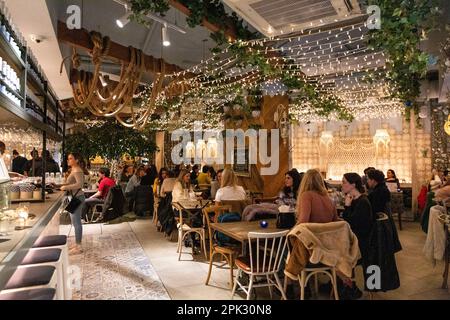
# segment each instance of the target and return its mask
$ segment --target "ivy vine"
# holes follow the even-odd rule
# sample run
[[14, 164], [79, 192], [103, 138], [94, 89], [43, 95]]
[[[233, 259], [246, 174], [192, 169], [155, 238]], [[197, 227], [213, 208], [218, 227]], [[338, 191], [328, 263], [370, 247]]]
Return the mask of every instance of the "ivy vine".
[[392, 86], [392, 97], [412, 102], [420, 96], [420, 89], [421, 85], [420, 81], [424, 79], [427, 71], [427, 63], [429, 60], [429, 55], [420, 49], [420, 42], [425, 39], [430, 31], [437, 27], [439, 12], [437, 8], [437, 0], [366, 0], [366, 5], [376, 5], [380, 8], [381, 18], [381, 27], [379, 30], [375, 29], [369, 31], [368, 46], [375, 49], [384, 51], [388, 57], [386, 61], [387, 69], [387, 80]]
[[[210, 35], [212, 40], [215, 41], [218, 47], [216, 49], [227, 42], [225, 35], [223, 30], [232, 30], [235, 34], [237, 39], [248, 40], [256, 38], [259, 33], [251, 32], [248, 28], [235, 12], [227, 13], [223, 4], [220, 0], [179, 0], [177, 1], [189, 9], [191, 13], [186, 20], [189, 27], [193, 28], [202, 25], [204, 19], [220, 28], [221, 30]], [[131, 8], [132, 14], [131, 19], [139, 23], [146, 25], [148, 24], [147, 20], [145, 16], [149, 13], [157, 13], [164, 16], [170, 8], [170, 6], [167, 0], [157, 0], [153, 1], [143, 0], [131, 0]]]

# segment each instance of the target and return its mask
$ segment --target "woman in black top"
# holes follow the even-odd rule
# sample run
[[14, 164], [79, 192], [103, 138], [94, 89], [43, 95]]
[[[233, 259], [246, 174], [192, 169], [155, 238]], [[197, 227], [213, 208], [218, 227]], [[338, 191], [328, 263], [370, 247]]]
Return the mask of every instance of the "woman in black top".
[[372, 192], [368, 196], [370, 202], [372, 206], [372, 210], [375, 215], [379, 213], [383, 213], [390, 214], [390, 209], [388, 205], [391, 200], [391, 194], [385, 183], [385, 178], [383, 172], [376, 170], [370, 170], [367, 175], [368, 177], [368, 185]]
[[352, 230], [358, 239], [360, 250], [362, 257], [364, 269], [366, 269], [367, 265], [368, 252], [370, 237], [374, 223], [374, 218], [370, 202], [365, 194], [364, 195], [365, 190], [363, 186], [361, 177], [356, 173], [346, 173], [342, 180], [342, 190], [346, 196], [345, 197], [345, 209], [343, 213], [343, 217], [350, 225]]
[[399, 180], [396, 176], [395, 171], [391, 169], [387, 170], [387, 176], [385, 182], [392, 183], [396, 183], [397, 185], [397, 189], [400, 189], [400, 184]]

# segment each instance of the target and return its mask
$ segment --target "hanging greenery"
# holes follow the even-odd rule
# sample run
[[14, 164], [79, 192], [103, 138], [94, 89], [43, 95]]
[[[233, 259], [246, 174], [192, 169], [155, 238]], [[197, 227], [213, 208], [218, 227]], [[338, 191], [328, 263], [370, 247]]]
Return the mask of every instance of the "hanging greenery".
[[[201, 25], [204, 19], [217, 26], [222, 30], [211, 34], [211, 38], [215, 41], [218, 47], [228, 42], [223, 31], [224, 30], [233, 30], [237, 39], [249, 40], [257, 37], [257, 33], [251, 32], [248, 28], [235, 12], [228, 14], [223, 3], [219, 0], [177, 0], [191, 11], [186, 20], [189, 27], [194, 28]], [[131, 17], [136, 22], [146, 25], [149, 23], [145, 17], [148, 13], [157, 13], [163, 15], [171, 8], [167, 0], [162, 0], [151, 1], [145, 0], [131, 0], [131, 9], [133, 13]]]
[[368, 46], [372, 48], [383, 50], [387, 55], [386, 63], [387, 67], [387, 80], [392, 84], [392, 97], [407, 101], [413, 102], [420, 94], [421, 80], [423, 80], [427, 71], [427, 63], [429, 60], [429, 55], [420, 49], [420, 41], [426, 39], [430, 31], [437, 27], [437, 19], [439, 12], [437, 5], [437, 0], [367, 0], [367, 5], [376, 5], [380, 8], [381, 18], [381, 27], [379, 30], [375, 29], [369, 31]]
[[67, 152], [76, 152], [82, 154], [84, 158], [89, 159], [98, 156], [111, 160], [118, 160], [122, 155], [127, 154], [132, 157], [143, 156], [148, 156], [158, 151], [152, 132], [148, 131], [139, 132], [130, 128], [125, 127], [113, 120], [107, 120], [88, 127], [85, 131], [66, 136], [66, 148]]
[[171, 8], [167, 1], [163, 0], [151, 0], [153, 1], [145, 0], [130, 0], [132, 14], [130, 17], [130, 19], [146, 26], [149, 26], [152, 22], [147, 19], [146, 16], [149, 13], [157, 13], [164, 17], [166, 12]]

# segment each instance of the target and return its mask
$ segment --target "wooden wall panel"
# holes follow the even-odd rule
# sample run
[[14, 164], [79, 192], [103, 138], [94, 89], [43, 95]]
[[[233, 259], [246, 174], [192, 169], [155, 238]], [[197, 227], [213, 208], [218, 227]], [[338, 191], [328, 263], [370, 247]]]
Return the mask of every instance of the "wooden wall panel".
[[[284, 182], [284, 173], [289, 170], [289, 141], [284, 145], [280, 137], [279, 146], [279, 167], [278, 171], [275, 175], [267, 176], [263, 176], [260, 174], [262, 165], [259, 163], [255, 166], [253, 166], [250, 177], [239, 177], [239, 183], [247, 189], [264, 193], [264, 197], [271, 197], [276, 196], [283, 186]], [[277, 107], [281, 104], [285, 105], [289, 104], [289, 100], [287, 96], [274, 96], [276, 97], [265, 96], [260, 118], [252, 123], [257, 123], [261, 125], [263, 129], [276, 129], [276, 124], [274, 121], [274, 115], [277, 110]], [[249, 123], [244, 122], [242, 128], [245, 131], [248, 127]], [[271, 143], [269, 138], [268, 145], [268, 150], [270, 150]]]

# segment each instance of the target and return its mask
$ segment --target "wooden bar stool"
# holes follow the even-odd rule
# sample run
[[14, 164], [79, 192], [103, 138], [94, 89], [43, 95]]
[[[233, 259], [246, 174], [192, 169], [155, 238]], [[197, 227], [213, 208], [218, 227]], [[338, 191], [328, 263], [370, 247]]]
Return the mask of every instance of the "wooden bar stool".
[[28, 300], [55, 300], [56, 296], [56, 290], [52, 288], [48, 288], [44, 289], [40, 289], [26, 290], [9, 293], [6, 293], [0, 294], [0, 301], [21, 300], [21, 301]]
[[23, 260], [19, 268], [23, 268], [35, 266], [42, 266], [46, 265], [49, 266], [53, 266], [56, 268], [58, 285], [57, 290], [57, 296], [65, 300], [65, 289], [66, 283], [64, 283], [65, 273], [67, 276], [67, 270], [63, 270], [62, 254], [62, 250], [58, 248], [51, 248], [49, 249], [37, 250], [33, 250], [28, 253]]
[[[8, 281], [4, 289], [0, 294], [9, 294], [27, 290], [36, 289], [42, 289], [53, 288], [58, 292], [57, 274], [55, 266], [36, 266], [32, 267], [18, 268], [11, 277]], [[57, 300], [63, 300], [63, 297], [57, 295]]]
[[64, 295], [64, 299], [69, 300], [72, 298], [71, 286], [69, 284], [69, 279], [67, 273], [70, 265], [68, 255], [68, 245], [67, 236], [63, 235], [54, 235], [50, 236], [40, 237], [34, 244], [31, 250], [42, 250], [51, 248], [54, 249], [62, 249], [62, 263], [63, 275], [64, 291], [65, 291]]

